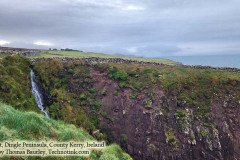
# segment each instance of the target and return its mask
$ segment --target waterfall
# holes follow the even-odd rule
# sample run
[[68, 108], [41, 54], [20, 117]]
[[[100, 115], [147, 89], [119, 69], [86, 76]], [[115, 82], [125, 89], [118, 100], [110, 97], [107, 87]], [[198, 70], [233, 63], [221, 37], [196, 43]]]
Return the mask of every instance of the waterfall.
[[36, 82], [34, 70], [33, 72], [33, 69], [30, 70], [31, 84], [31, 90], [34, 96], [38, 106], [42, 113], [47, 117], [49, 117], [48, 113], [47, 112], [44, 107], [43, 100], [43, 98], [40, 91], [38, 86]]

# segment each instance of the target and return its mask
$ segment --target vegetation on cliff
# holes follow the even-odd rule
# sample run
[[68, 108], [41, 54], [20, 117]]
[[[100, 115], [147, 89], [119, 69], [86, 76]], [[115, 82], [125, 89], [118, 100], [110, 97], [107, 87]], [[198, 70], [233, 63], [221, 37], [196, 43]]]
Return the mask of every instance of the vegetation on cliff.
[[[98, 124], [94, 116], [88, 116], [83, 108], [91, 103], [92, 107], [100, 107], [101, 104], [97, 101], [94, 100], [94, 96], [95, 92], [90, 83], [89, 74], [89, 69], [85, 66], [77, 67], [78, 64], [70, 64], [65, 66], [57, 60], [53, 60], [49, 59], [49, 60], [37, 63], [34, 68], [38, 74], [37, 78], [41, 85], [41, 86], [46, 93], [48, 93], [51, 100], [50, 106], [48, 108], [50, 114], [52, 118], [63, 120], [68, 123], [71, 123], [84, 128], [89, 132], [93, 132]], [[75, 88], [70, 88], [70, 84], [75, 83], [79, 86]]]
[[[156, 98], [157, 93], [153, 91], [157, 88], [161, 88], [177, 101], [178, 105], [184, 105], [194, 109], [194, 119], [201, 119], [209, 116], [211, 109], [211, 100], [223, 97], [227, 95], [231, 95], [233, 100], [238, 101], [240, 100], [240, 96], [239, 83], [240, 77], [238, 73], [233, 73], [226, 71], [207, 69], [196, 69], [184, 67], [168, 66], [138, 65], [140, 64], [119, 64], [115, 63], [109, 64], [106, 63], [102, 64], [89, 65], [79, 61], [74, 62], [62, 63], [58, 60], [49, 59], [49, 60], [37, 62], [35, 68], [38, 73], [40, 81], [44, 89], [49, 92], [53, 103], [49, 108], [50, 112], [55, 118], [63, 119], [68, 122], [77, 124], [79, 119], [85, 119], [85, 128], [92, 130], [99, 125], [95, 118], [90, 120], [86, 115], [83, 108], [87, 106], [91, 109], [92, 114], [101, 107], [101, 98], [108, 93], [105, 89], [100, 90], [94, 87], [94, 77], [90, 77], [90, 72], [99, 71], [104, 74], [107, 74], [108, 78], [119, 84], [115, 91], [116, 94], [125, 88], [131, 89], [131, 99], [136, 99], [139, 94], [142, 93], [146, 94], [145, 98], [141, 100], [143, 105], [148, 109], [152, 108], [154, 99]], [[176, 116], [180, 117], [184, 117], [184, 111], [178, 110], [176, 112]]]
[[10, 104], [18, 109], [26, 110], [30, 110], [38, 112], [37, 104], [36, 103], [34, 97], [31, 92], [30, 87], [29, 72], [30, 74], [30, 63], [28, 59], [18, 56], [7, 56], [2, 59], [0, 59], [0, 100], [6, 103]]
[[[137, 159], [143, 155], [134, 152], [132, 148], [136, 147], [135, 150], [140, 150], [145, 158], [149, 156], [153, 158], [156, 155], [161, 155], [162, 151], [159, 147], [163, 145], [167, 147], [167, 151], [163, 154], [170, 156], [183, 156], [193, 145], [198, 145], [200, 153], [208, 154], [205, 150], [213, 151], [214, 146], [217, 150], [221, 149], [220, 141], [224, 141], [225, 135], [231, 135], [230, 131], [226, 130], [222, 131], [222, 125], [228, 128], [230, 124], [225, 121], [220, 123], [215, 116], [224, 117], [232, 116], [232, 108], [239, 105], [240, 101], [240, 74], [238, 73], [219, 69], [207, 68], [196, 68], [180, 66], [173, 66], [150, 64], [145, 64], [136, 62], [130, 63], [118, 62], [102, 63], [93, 61], [60, 59], [37, 59], [34, 65], [34, 68], [38, 74], [38, 80], [49, 95], [51, 102], [48, 108], [51, 115], [57, 119], [62, 119], [67, 122], [85, 128], [99, 138], [106, 138], [119, 144], [130, 153], [135, 155]], [[149, 135], [154, 132], [158, 133], [159, 136]], [[141, 144], [134, 146], [139, 140]], [[84, 120], [84, 123], [80, 123], [79, 119]], [[214, 108], [219, 105], [218, 111]], [[228, 105], [234, 106], [228, 109]], [[222, 109], [227, 111], [221, 113]]]
[[109, 78], [116, 80], [120, 88], [124, 85], [125, 89], [127, 87], [132, 89], [133, 93], [143, 91], [147, 93], [149, 99], [145, 100], [146, 107], [151, 107], [151, 99], [153, 99], [154, 94], [153, 90], [158, 86], [168, 92], [172, 97], [176, 99], [179, 105], [184, 104], [191, 107], [195, 110], [195, 118], [203, 118], [209, 116], [211, 108], [211, 100], [225, 97], [227, 95], [231, 95], [232, 99], [238, 102], [240, 99], [240, 87], [239, 83], [240, 79], [240, 73], [232, 73], [227, 71], [221, 70], [214, 70], [210, 68], [202, 69], [196, 69], [188, 67], [166, 66], [157, 67], [155, 66], [147, 65], [121, 64], [111, 64], [110, 67], [105, 67], [108, 71]]

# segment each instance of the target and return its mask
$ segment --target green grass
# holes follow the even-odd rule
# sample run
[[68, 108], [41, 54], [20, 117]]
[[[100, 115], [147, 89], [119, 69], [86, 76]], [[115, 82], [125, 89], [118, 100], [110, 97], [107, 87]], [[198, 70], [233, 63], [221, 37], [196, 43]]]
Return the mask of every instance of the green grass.
[[9, 55], [11, 54], [9, 54], [4, 52], [0, 52], [0, 59], [1, 59]]
[[[44, 140], [49, 141], [47, 140], [60, 141], [78, 141], [95, 140], [87, 132], [80, 128], [77, 128], [73, 125], [66, 124], [61, 121], [56, 121], [45, 117], [36, 113], [32, 112], [24, 112], [18, 111], [8, 105], [4, 104], [0, 101], [0, 141], [4, 141], [27, 140]], [[107, 159], [126, 160], [131, 160], [130, 156], [123, 152], [119, 146], [115, 144], [108, 146], [104, 149], [105, 150], [93, 152], [90, 159], [95, 160], [93, 159], [109, 160]], [[71, 157], [67, 159], [83, 159], [85, 158], [79, 157]], [[55, 159], [65, 159], [67, 158], [61, 157], [55, 157]], [[48, 156], [46, 159], [50, 159]]]
[[36, 111], [40, 111], [37, 109], [37, 105], [33, 96], [30, 89], [30, 79], [29, 75], [30, 71], [30, 63], [28, 59], [18, 56], [7, 56], [1, 59], [0, 60], [0, 100], [6, 103], [10, 104], [14, 107], [18, 109]]
[[171, 145], [173, 148], [173, 150], [176, 146], [177, 148], [177, 146], [179, 142], [179, 141], [176, 136], [174, 132], [175, 131], [170, 130], [166, 132], [165, 133], [167, 144], [168, 142], [170, 146]]
[[138, 57], [122, 56], [107, 54], [99, 53], [87, 52], [69, 51], [46, 51], [42, 54], [33, 56], [30, 57], [33, 58], [45, 58], [62, 57], [80, 58], [96, 57], [101, 58], [118, 58], [130, 60], [133, 60], [147, 62], [154, 62], [171, 65], [175, 65], [177, 63], [175, 62], [167, 59], [159, 58], [142, 58]]

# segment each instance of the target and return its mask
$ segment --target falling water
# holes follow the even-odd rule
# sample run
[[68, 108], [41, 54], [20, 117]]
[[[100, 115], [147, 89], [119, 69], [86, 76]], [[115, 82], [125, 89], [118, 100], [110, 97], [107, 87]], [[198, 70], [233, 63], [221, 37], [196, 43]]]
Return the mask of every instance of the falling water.
[[49, 117], [48, 113], [47, 112], [44, 107], [43, 103], [43, 99], [37, 84], [35, 80], [35, 74], [33, 70], [31, 69], [30, 73], [31, 81], [31, 89], [36, 101], [39, 108], [43, 114], [47, 117]]

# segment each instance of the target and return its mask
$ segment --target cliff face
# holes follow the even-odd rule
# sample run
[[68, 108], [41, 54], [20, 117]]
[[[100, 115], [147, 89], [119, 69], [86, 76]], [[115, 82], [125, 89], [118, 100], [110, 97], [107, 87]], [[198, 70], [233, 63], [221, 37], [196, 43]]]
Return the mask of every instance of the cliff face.
[[[136, 159], [195, 159], [220, 159], [225, 160], [240, 159], [240, 128], [239, 124], [240, 100], [240, 77], [239, 73], [233, 73], [226, 71], [208, 69], [197, 69], [177, 67], [161, 66], [153, 66], [149, 64], [125, 63], [85, 63], [85, 61], [65, 62], [54, 60], [40, 60], [34, 64], [36, 70], [39, 74], [39, 80], [47, 93], [49, 93], [48, 101], [51, 102], [48, 108], [52, 117], [89, 129], [93, 135], [99, 138], [106, 138], [112, 142], [116, 142], [122, 146], [126, 151]], [[55, 68], [50, 68], [54, 64]]]
[[203, 120], [194, 119], [194, 109], [186, 104], [179, 104], [175, 98], [171, 93], [165, 92], [161, 87], [155, 86], [152, 92], [155, 96], [150, 100], [152, 101], [151, 108], [147, 108], [142, 104], [142, 100], [148, 98], [147, 93], [141, 92], [137, 93], [136, 99], [131, 99], [132, 90], [128, 88], [123, 89], [116, 95], [113, 94], [118, 85], [107, 78], [104, 78], [107, 76], [94, 71], [90, 74], [95, 80], [95, 87], [101, 89], [99, 90], [105, 89], [107, 94], [102, 99], [102, 111], [107, 113], [107, 117], [99, 119], [101, 127], [110, 137], [111, 141], [115, 141], [123, 147], [136, 159], [207, 159], [220, 159], [224, 160], [229, 159], [239, 159], [240, 147], [239, 149], [240, 131], [239, 120], [240, 102], [234, 102], [230, 100], [224, 100], [219, 97], [211, 98], [211, 111], [208, 117]]

